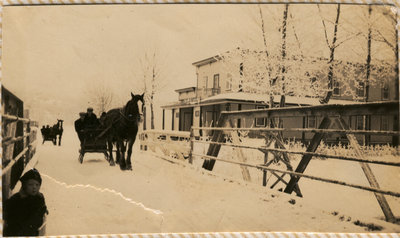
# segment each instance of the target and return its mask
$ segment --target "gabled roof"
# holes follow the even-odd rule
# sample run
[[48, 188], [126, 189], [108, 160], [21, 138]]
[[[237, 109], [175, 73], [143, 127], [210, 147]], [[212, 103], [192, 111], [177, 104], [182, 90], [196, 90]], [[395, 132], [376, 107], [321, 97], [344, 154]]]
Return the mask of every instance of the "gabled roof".
[[221, 59], [221, 56], [217, 55], [212, 57], [211, 57], [195, 62], [191, 64], [195, 66], [197, 67], [211, 63], [215, 62]]

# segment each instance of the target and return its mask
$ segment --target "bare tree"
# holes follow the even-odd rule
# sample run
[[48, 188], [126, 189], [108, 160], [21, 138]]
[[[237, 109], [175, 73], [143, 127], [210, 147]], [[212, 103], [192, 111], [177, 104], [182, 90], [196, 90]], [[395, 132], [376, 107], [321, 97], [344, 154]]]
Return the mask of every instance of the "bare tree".
[[86, 92], [89, 98], [88, 102], [95, 110], [97, 112], [100, 114], [109, 110], [111, 106], [113, 101], [114, 95], [113, 91], [108, 87], [106, 83], [102, 82], [98, 82], [95, 84], [93, 84], [89, 86]]
[[[162, 64], [160, 60], [160, 56], [156, 49], [151, 53], [145, 52], [144, 56], [140, 59], [140, 64], [142, 68], [142, 74], [144, 85], [145, 100], [145, 104], [149, 105], [150, 109], [150, 123], [151, 129], [155, 129], [154, 116], [154, 97], [158, 90], [165, 86], [165, 84], [162, 79], [161, 72]], [[146, 128], [147, 106], [145, 106], [144, 112], [144, 131]]]
[[333, 79], [333, 65], [335, 54], [335, 49], [341, 44], [337, 44], [337, 37], [338, 27], [340, 15], [340, 4], [337, 5], [337, 10], [336, 19], [334, 25], [334, 29], [332, 42], [330, 43], [328, 39], [326, 26], [325, 21], [322, 17], [321, 10], [319, 4], [317, 4], [321, 17], [322, 22], [324, 29], [324, 34], [326, 42], [327, 45], [330, 51], [330, 56], [328, 64], [329, 64], [328, 81], [328, 86], [329, 90], [326, 96], [321, 101], [321, 103], [328, 103], [333, 93], [334, 84]]

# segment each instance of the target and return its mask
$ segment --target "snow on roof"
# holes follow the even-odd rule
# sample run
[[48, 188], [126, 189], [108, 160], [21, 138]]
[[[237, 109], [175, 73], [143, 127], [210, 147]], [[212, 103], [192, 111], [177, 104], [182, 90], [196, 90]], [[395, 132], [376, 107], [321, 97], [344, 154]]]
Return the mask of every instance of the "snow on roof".
[[[235, 92], [233, 93], [229, 93], [221, 94], [204, 99], [200, 102], [208, 102], [218, 100], [234, 100], [243, 101], [262, 102], [266, 102], [269, 100], [269, 96], [264, 94], [258, 94], [239, 92]], [[290, 96], [286, 96], [285, 100], [286, 104], [303, 105], [320, 105], [319, 98], [304, 97]], [[341, 100], [331, 99], [328, 104], [353, 104], [359, 102], [347, 100]], [[274, 99], [275, 102], [279, 102], [281, 97], [280, 95], [276, 96], [275, 94]]]

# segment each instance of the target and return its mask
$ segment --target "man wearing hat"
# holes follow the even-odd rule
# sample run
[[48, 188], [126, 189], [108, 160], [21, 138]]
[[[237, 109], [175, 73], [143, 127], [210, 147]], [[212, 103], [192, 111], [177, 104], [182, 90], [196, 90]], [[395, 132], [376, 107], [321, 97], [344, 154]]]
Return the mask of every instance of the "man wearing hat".
[[79, 115], [81, 117], [74, 122], [75, 130], [77, 132], [78, 136], [79, 139], [82, 144], [84, 136], [83, 134], [84, 126], [84, 122], [86, 114], [85, 112], [80, 112]]
[[4, 219], [3, 236], [38, 236], [39, 229], [43, 222], [44, 215], [48, 213], [43, 194], [39, 192], [42, 181], [40, 174], [36, 169], [31, 169], [20, 178], [22, 185], [20, 191], [4, 202]]
[[90, 106], [87, 110], [87, 112], [84, 121], [85, 128], [92, 128], [90, 129], [97, 128], [100, 124], [97, 117], [93, 112], [93, 108], [91, 107]]

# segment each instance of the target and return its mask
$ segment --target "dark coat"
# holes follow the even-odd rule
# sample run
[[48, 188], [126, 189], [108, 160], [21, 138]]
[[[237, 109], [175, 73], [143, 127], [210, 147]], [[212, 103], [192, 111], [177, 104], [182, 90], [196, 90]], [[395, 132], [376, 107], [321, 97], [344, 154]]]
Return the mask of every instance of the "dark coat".
[[75, 131], [79, 134], [80, 131], [84, 129], [84, 120], [81, 120], [80, 118], [74, 122]]
[[99, 126], [100, 125], [99, 121], [97, 117], [93, 112], [92, 115], [86, 114], [84, 121], [85, 128], [95, 128]]
[[38, 230], [43, 223], [43, 218], [45, 213], [47, 213], [47, 208], [45, 202], [44, 196], [40, 193], [35, 196], [29, 196], [22, 198], [19, 192], [4, 202], [4, 225], [3, 236], [38, 236]]
[[84, 120], [81, 120], [80, 118], [74, 122], [75, 130], [77, 133], [80, 141], [82, 142], [84, 137], [84, 135], [82, 131], [82, 129], [83, 131], [85, 127], [84, 122]]

